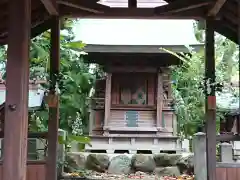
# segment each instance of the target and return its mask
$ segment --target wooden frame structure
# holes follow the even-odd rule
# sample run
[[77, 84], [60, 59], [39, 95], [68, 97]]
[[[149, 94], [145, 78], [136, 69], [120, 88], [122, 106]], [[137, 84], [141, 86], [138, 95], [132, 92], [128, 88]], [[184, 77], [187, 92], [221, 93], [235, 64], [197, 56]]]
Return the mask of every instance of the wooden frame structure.
[[[174, 101], [172, 96], [170, 66], [182, 64], [179, 58], [167, 53], [158, 49], [164, 45], [105, 45], [97, 44], [87, 44], [85, 50], [88, 54], [84, 62], [100, 64], [106, 74], [106, 76], [96, 80], [95, 91], [91, 98], [90, 116], [89, 123], [89, 134], [91, 137], [91, 146], [86, 146], [84, 150], [92, 152], [105, 152], [109, 153], [126, 152], [132, 154], [145, 151], [153, 153], [168, 152], [174, 153], [179, 151], [177, 131], [177, 121], [175, 112], [172, 106]], [[189, 53], [188, 49], [183, 45], [179, 45], [180, 41], [175, 40], [178, 45], [169, 45], [165, 47], [175, 52]], [[189, 45], [196, 48], [203, 48], [202, 44]], [[158, 36], [160, 37], [167, 36], [172, 37], [171, 33]], [[145, 31], [147, 38], [149, 33]], [[163, 42], [160, 39], [159, 43]]]
[[[80, 1], [76, 0], [43, 0], [39, 1], [23, 0], [2, 0], [0, 3], [0, 14], [1, 22], [0, 29], [0, 44], [8, 44], [8, 51], [7, 74], [6, 85], [7, 89], [5, 114], [6, 124], [5, 122], [4, 147], [3, 175], [0, 179], [5, 180], [26, 180], [27, 170], [26, 149], [27, 143], [27, 129], [28, 121], [27, 112], [29, 69], [29, 46], [30, 38], [36, 36], [44, 31], [51, 29], [51, 84], [51, 92], [54, 93], [54, 87], [56, 83], [55, 74], [58, 74], [59, 68], [59, 17], [66, 17], [118, 18], [180, 19], [189, 19], [206, 20], [206, 79], [213, 83], [215, 79], [214, 42], [214, 31], [218, 32], [235, 42], [239, 45], [240, 2], [236, 0], [167, 0], [168, 4], [160, 7], [150, 8], [137, 8], [137, 4], [136, 0], [128, 0], [128, 8], [111, 8], [97, 3], [97, 0], [85, 0]], [[216, 150], [216, 135], [215, 131], [216, 125], [216, 110], [215, 87], [210, 85], [210, 92], [206, 92], [206, 110], [207, 132], [207, 164], [208, 180], [216, 180]], [[56, 160], [58, 117], [58, 102], [56, 106], [50, 108], [48, 141], [49, 139], [49, 144], [46, 173], [46, 180], [57, 180]], [[210, 84], [206, 83], [206, 88]]]

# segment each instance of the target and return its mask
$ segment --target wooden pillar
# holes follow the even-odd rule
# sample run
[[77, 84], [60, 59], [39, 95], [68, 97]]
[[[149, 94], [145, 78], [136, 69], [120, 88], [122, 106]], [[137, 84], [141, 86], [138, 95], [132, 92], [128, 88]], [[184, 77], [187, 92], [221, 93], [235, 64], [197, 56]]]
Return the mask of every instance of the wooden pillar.
[[168, 94], [167, 98], [171, 100], [172, 100], [172, 93], [171, 80], [171, 71], [168, 67], [167, 74], [168, 72]]
[[162, 129], [162, 116], [163, 110], [162, 112], [163, 106], [163, 82], [162, 73], [160, 72], [158, 72], [157, 81], [157, 113], [156, 124], [158, 131], [161, 131]]
[[214, 32], [214, 20], [210, 19], [206, 21], [206, 32], [205, 53], [205, 76], [206, 80], [205, 84], [206, 102], [205, 106], [206, 110], [205, 109], [206, 115], [206, 141], [207, 163], [207, 180], [216, 180], [216, 107], [215, 86], [215, 63]]
[[49, 113], [48, 132], [48, 149], [46, 175], [46, 180], [57, 180], [57, 159], [58, 137], [59, 115], [59, 97], [57, 94], [56, 89], [58, 84], [57, 83], [57, 79], [59, 74], [60, 58], [60, 26], [59, 18], [58, 16], [54, 16], [52, 17], [51, 30], [51, 38], [50, 59], [50, 91], [49, 95], [53, 97], [51, 98], [56, 100], [49, 109]]
[[93, 108], [93, 104], [92, 106], [93, 102], [91, 101], [89, 108], [89, 135], [92, 135], [93, 133], [93, 125], [95, 118], [94, 119], [95, 114], [95, 110]]
[[104, 123], [104, 127], [108, 127], [108, 123], [110, 116], [111, 100], [111, 85], [112, 73], [110, 73], [108, 72], [106, 76], [106, 83], [105, 98], [105, 108]]
[[3, 180], [26, 180], [26, 174], [27, 166], [26, 168], [27, 154], [27, 144], [28, 122], [28, 100], [29, 78], [29, 53], [31, 18], [31, 0], [24, 0], [18, 1], [12, 0], [14, 1], [9, 1], [9, 16], [8, 20], [9, 24], [8, 45], [7, 66], [6, 69], [7, 73], [6, 82], [6, 93], [5, 116], [5, 122], [4, 145], [3, 154], [4, 158], [3, 163]]

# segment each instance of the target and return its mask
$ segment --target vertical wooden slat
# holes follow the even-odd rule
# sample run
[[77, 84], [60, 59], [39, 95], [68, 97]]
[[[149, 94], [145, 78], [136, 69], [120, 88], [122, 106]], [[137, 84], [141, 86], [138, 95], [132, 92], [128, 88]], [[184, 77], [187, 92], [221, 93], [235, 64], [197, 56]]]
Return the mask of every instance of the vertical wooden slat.
[[146, 104], [150, 105], [154, 105], [156, 101], [154, 100], [155, 98], [155, 86], [156, 88], [155, 83], [156, 82], [155, 79], [157, 78], [154, 78], [154, 74], [150, 74], [148, 75], [147, 86], [148, 89], [147, 90], [148, 95], [147, 96], [148, 103]]
[[240, 178], [240, 168], [237, 168], [236, 172], [237, 170], [237, 180], [239, 180]]
[[[38, 166], [37, 169], [37, 180], [45, 180], [46, 178], [46, 170], [45, 165], [35, 165]], [[30, 178], [29, 180], [31, 180]]]
[[175, 113], [173, 111], [172, 120], [172, 124], [173, 132], [173, 136], [177, 136], [178, 134], [178, 130], [177, 132], [178, 127], [177, 122], [177, 117]]
[[162, 75], [159, 71], [158, 75], [157, 88], [157, 115], [156, 119], [157, 123], [156, 121], [157, 128], [160, 128], [162, 125], [162, 115], [163, 99], [163, 88], [162, 81], [163, 83], [162, 79]]
[[89, 135], [92, 135], [94, 125], [93, 125], [95, 117], [95, 113], [96, 111], [91, 108], [93, 107], [90, 107], [89, 121]]
[[99, 129], [100, 127], [101, 129], [102, 120], [103, 122], [104, 114], [103, 116], [104, 112], [101, 110], [96, 110], [95, 113], [95, 123], [94, 124], [95, 128]]
[[3, 178], [3, 167], [4, 166], [0, 165], [0, 180], [4, 179]]
[[119, 104], [119, 99], [120, 95], [119, 90], [119, 81], [118, 76], [113, 76], [112, 79], [112, 89], [111, 94], [112, 92], [111, 103], [114, 105]]
[[23, 0], [19, 1], [13, 0], [8, 2], [9, 12], [9, 19], [8, 17], [9, 27], [7, 65], [6, 69], [7, 73], [6, 82], [6, 93], [5, 116], [4, 150], [3, 151], [4, 160], [3, 165], [3, 180], [25, 180], [27, 167], [26, 168], [27, 152], [27, 143], [28, 121], [28, 94], [29, 84], [28, 86], [29, 78], [29, 55], [30, 33], [31, 11], [31, 0]]
[[228, 168], [226, 169], [227, 173], [227, 180], [238, 180], [237, 177], [237, 168]]
[[168, 97], [166, 98], [171, 99], [172, 99], [172, 93], [171, 80], [171, 72], [169, 68], [167, 72], [168, 76], [167, 75], [168, 79]]
[[105, 113], [104, 122], [104, 126], [108, 126], [108, 121], [110, 116], [111, 100], [111, 83], [112, 75], [111, 73], [107, 73], [106, 80], [106, 84], [105, 99]]
[[216, 180], [228, 180], [227, 177], [227, 173], [226, 168], [216, 168], [216, 171], [214, 172], [216, 175]]
[[[58, 94], [56, 97], [56, 102], [55, 106], [49, 108], [49, 112], [48, 133], [48, 148], [47, 163], [46, 180], [57, 180], [57, 157], [58, 137], [59, 115], [59, 105]], [[59, 18], [58, 16], [54, 16], [53, 18], [52, 16], [51, 38], [50, 60], [50, 94], [54, 96], [55, 96], [57, 92], [56, 91], [60, 65], [60, 23]]]
[[[206, 82], [205, 86], [206, 100], [205, 109], [206, 107], [206, 136], [207, 168], [207, 180], [216, 180], [216, 105], [215, 90], [215, 86], [213, 85], [215, 82], [215, 59], [214, 38], [214, 25], [213, 27], [214, 20], [210, 19], [206, 21], [206, 35], [205, 56], [205, 72]], [[210, 91], [209, 93], [209, 89], [210, 87]]]

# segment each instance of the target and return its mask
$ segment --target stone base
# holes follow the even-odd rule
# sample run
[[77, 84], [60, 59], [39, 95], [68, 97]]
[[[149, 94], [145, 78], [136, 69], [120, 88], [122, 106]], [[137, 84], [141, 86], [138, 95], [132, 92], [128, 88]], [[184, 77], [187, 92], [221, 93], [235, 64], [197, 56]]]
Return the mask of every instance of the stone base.
[[122, 175], [132, 173], [139, 173], [143, 172], [151, 174], [155, 174], [159, 177], [165, 175], [178, 175], [185, 172], [193, 173], [192, 171], [188, 171], [193, 169], [193, 158], [194, 160], [193, 154], [169, 154], [161, 153], [148, 155], [144, 154], [115, 154], [93, 153], [88, 153], [72, 152], [68, 154], [69, 160], [72, 159], [68, 163], [69, 165], [72, 164], [72, 168], [79, 169], [83, 167], [87, 170], [91, 170], [99, 172], [106, 172], [106, 171], [110, 174], [120, 174]]
[[169, 136], [163, 137], [114, 137], [92, 136], [91, 139], [91, 147], [86, 145], [85, 150], [88, 152], [92, 152], [96, 151], [110, 153], [115, 153], [120, 151], [125, 152], [131, 154], [136, 154], [138, 151], [147, 152], [154, 154], [162, 152], [179, 152], [180, 148], [178, 144], [178, 138]]

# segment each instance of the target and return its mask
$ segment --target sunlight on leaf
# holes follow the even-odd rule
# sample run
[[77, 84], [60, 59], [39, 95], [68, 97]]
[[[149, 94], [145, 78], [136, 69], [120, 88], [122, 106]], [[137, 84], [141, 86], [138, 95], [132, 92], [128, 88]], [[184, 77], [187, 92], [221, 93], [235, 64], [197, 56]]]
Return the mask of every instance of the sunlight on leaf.
[[64, 47], [74, 49], [72, 50], [83, 49], [84, 48], [86, 44], [85, 44], [81, 41], [76, 41], [74, 42], [70, 42], [63, 44]]

